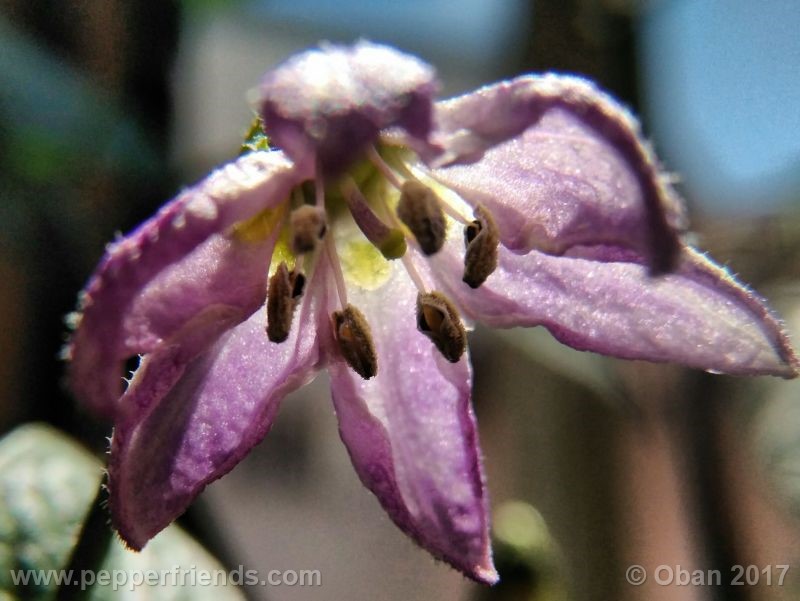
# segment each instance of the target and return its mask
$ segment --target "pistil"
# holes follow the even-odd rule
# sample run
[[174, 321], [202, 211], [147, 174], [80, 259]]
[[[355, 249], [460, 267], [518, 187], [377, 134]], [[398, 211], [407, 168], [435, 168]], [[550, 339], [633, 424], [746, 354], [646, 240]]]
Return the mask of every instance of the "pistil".
[[406, 246], [404, 234], [400, 229], [387, 226], [375, 213], [370, 207], [363, 195], [352, 178], [346, 177], [341, 186], [343, 196], [347, 203], [354, 221], [365, 236], [382, 254], [387, 259], [395, 259], [403, 256], [406, 251]]

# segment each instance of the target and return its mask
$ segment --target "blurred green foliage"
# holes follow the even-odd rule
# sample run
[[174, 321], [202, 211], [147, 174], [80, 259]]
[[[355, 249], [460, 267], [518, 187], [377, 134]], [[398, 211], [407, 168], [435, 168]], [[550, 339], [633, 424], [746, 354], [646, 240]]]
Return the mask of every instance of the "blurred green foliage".
[[[14, 588], [10, 570], [58, 570], [64, 568], [77, 541], [82, 523], [89, 511], [102, 477], [103, 469], [99, 461], [59, 431], [45, 425], [29, 424], [18, 428], [0, 439], [0, 600], [22, 599], [45, 600], [54, 598], [57, 591], [54, 583]], [[201, 547], [174, 524], [149, 543], [141, 553], [130, 552], [117, 540], [113, 541], [99, 569], [112, 573], [123, 569], [129, 581], [115, 591], [112, 586], [91, 586], [85, 598], [95, 601], [118, 598], [122, 591], [150, 599], [234, 601], [244, 598], [240, 590], [232, 586], [195, 586], [190, 576], [184, 577], [185, 586], [177, 579], [164, 578], [165, 585], [139, 587], [131, 593], [131, 578], [135, 570], [142, 574], [145, 570], [167, 573], [171, 570], [182, 570], [187, 573], [222, 571], [223, 567]], [[72, 578], [80, 579], [76, 572]]]

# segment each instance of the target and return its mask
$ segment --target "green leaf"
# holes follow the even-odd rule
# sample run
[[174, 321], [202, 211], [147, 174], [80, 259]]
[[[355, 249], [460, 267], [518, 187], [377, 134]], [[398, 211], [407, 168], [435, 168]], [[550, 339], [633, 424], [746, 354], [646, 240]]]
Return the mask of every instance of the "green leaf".
[[[50, 572], [50, 581], [14, 588], [12, 570], [59, 570], [67, 564], [80, 532], [81, 525], [88, 513], [102, 479], [103, 467], [98, 460], [63, 434], [46, 425], [30, 424], [17, 429], [0, 439], [0, 601], [19, 599], [45, 600], [54, 598], [56, 591], [55, 572]], [[79, 589], [81, 580], [107, 578], [108, 585], [87, 588], [87, 598], [98, 601], [118, 598], [122, 590], [152, 599], [228, 601], [244, 599], [236, 586], [202, 586], [205, 574], [221, 583], [226, 581], [227, 571], [196, 542], [178, 527], [171, 526], [150, 542], [140, 554], [130, 551], [115, 539], [99, 570], [93, 575], [73, 573], [72, 578]], [[160, 580], [156, 585], [138, 584], [148, 577]]]
[[[23, 569], [58, 569], [65, 563], [76, 540], [80, 526], [94, 498], [102, 476], [101, 466], [94, 458], [67, 438], [49, 427], [38, 425], [28, 425], [17, 429], [0, 440], [0, 590], [13, 592], [10, 570]], [[26, 597], [42, 598], [48, 587], [31, 585], [26, 590]]]
[[0, 17], [0, 108], [0, 149], [5, 175], [30, 185], [58, 184], [83, 182], [86, 173], [109, 172], [121, 176], [148, 177], [162, 170], [158, 154], [137, 120], [126, 106], [100, 89], [84, 74], [71, 68], [56, 54], [47, 52], [36, 39], [23, 33]]

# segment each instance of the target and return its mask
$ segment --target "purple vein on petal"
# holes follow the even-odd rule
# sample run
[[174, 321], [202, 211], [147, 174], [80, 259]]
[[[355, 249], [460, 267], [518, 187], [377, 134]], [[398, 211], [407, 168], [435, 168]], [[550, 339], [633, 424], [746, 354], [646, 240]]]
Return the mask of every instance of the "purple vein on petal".
[[[82, 294], [79, 308], [83, 315], [70, 343], [70, 377], [73, 389], [89, 406], [100, 413], [111, 414], [116, 400], [121, 392], [121, 362], [133, 353], [149, 350], [157, 339], [147, 333], [126, 331], [126, 326], [141, 325], [142, 320], [132, 316], [143, 307], [140, 302], [131, 313], [129, 307], [150, 284], [157, 284], [160, 273], [190, 255], [196, 248], [215, 234], [222, 234], [231, 226], [283, 200], [302, 175], [280, 152], [258, 153], [246, 155], [218, 170], [193, 188], [185, 191], [132, 233], [109, 247], [104, 258]], [[166, 334], [176, 331], [183, 325], [178, 320], [168, 325]], [[242, 319], [247, 315], [246, 309], [252, 305], [251, 299], [246, 299]], [[224, 256], [210, 253], [208, 257], [224, 261]], [[187, 320], [192, 316], [181, 313], [180, 317]], [[213, 270], [213, 265], [198, 265]], [[151, 308], [161, 306], [155, 302]]]
[[[789, 377], [797, 374], [797, 361], [780, 324], [772, 315], [763, 301], [744, 288], [723, 270], [690, 249], [684, 249], [678, 272], [653, 278], [641, 263], [610, 259], [606, 251], [602, 257], [587, 252], [582, 256], [554, 256], [532, 251], [526, 255], [517, 255], [501, 247], [499, 267], [479, 290], [471, 291], [458, 278], [459, 249], [453, 243], [433, 259], [440, 281], [469, 316], [495, 327], [533, 326], [544, 325], [562, 342], [572, 347], [628, 359], [674, 362], [701, 369], [741, 375], [767, 374]], [[611, 253], [629, 258], [629, 252]]]
[[[644, 140], [637, 120], [615, 101], [585, 80], [575, 77], [548, 74], [541, 76], [526, 76], [482, 88], [474, 92], [436, 105], [437, 140], [446, 150], [443, 158], [432, 158], [442, 168], [436, 173], [446, 184], [451, 185], [471, 204], [485, 203], [494, 192], [491, 183], [482, 188], [471, 174], [468, 165], [486, 160], [493, 164], [511, 157], [516, 168], [514, 185], [520, 188], [517, 195], [510, 194], [494, 200], [499, 205], [520, 206], [524, 209], [531, 200], [527, 195], [541, 195], [537, 202], [556, 203], [548, 218], [557, 218], [558, 203], [569, 197], [578, 198], [590, 221], [578, 223], [588, 228], [581, 243], [630, 243], [645, 255], [653, 272], [660, 273], [674, 267], [680, 246], [678, 233], [685, 225], [680, 202], [661, 172], [651, 148]], [[609, 170], [630, 180], [619, 193], [631, 195], [631, 199], [641, 203], [641, 227], [631, 229], [624, 214], [614, 215], [601, 204], [611, 200], [611, 208], [620, 204], [610, 191], [591, 199], [591, 190], [600, 183], [613, 186], [616, 178]], [[543, 173], [531, 168], [549, 164], [545, 146], [556, 150], [567, 160], [565, 173], [554, 163]], [[605, 227], [598, 232], [599, 239], [591, 240], [592, 215], [598, 211], [605, 216]], [[559, 249], [571, 240], [544, 239], [541, 250]], [[533, 154], [527, 158], [512, 147], [515, 141]], [[521, 209], [518, 217], [531, 220], [535, 215]], [[581, 174], [581, 160], [585, 161], [586, 176]], [[640, 232], [644, 233], [642, 242], [634, 238]], [[534, 223], [529, 226], [535, 230], [543, 226]], [[463, 165], [450, 171], [447, 165]], [[600, 176], [599, 182], [593, 180], [593, 172]], [[607, 239], [614, 234], [618, 239]]]
[[397, 525], [435, 556], [444, 560], [479, 581], [492, 583], [498, 578], [492, 564], [488, 530], [488, 506], [475, 421], [470, 402], [471, 372], [466, 355], [455, 365], [444, 359], [429, 340], [417, 331], [415, 315], [416, 289], [399, 263], [392, 263], [392, 277], [378, 290], [367, 292], [354, 286], [349, 291], [350, 301], [361, 309], [370, 324], [379, 359], [377, 376], [366, 382], [339, 360], [330, 365], [332, 391], [342, 437], [361, 480], [376, 496]]
[[260, 310], [225, 334], [210, 348], [193, 356], [187, 350], [187, 345], [165, 345], [147, 356], [123, 398], [113, 438], [109, 471], [109, 484], [113, 522], [128, 545], [137, 549], [182, 513], [208, 483], [222, 476], [235, 466], [269, 431], [284, 396], [312, 379], [323, 362], [318, 335], [320, 325], [327, 321], [329, 295], [325, 283], [325, 265], [318, 265], [309, 294], [305, 296], [288, 339], [280, 344], [269, 342], [264, 329], [264, 314]]

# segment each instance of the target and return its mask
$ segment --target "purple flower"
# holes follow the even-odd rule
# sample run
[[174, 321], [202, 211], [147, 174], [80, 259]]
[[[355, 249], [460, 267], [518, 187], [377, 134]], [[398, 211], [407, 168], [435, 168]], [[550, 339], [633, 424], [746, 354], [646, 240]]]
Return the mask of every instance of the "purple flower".
[[[438, 86], [430, 66], [390, 48], [363, 42], [351, 47], [328, 46], [301, 54], [266, 75], [260, 90], [260, 116], [272, 143], [283, 150], [251, 152], [222, 167], [172, 201], [132, 233], [111, 245], [80, 298], [80, 316], [70, 346], [72, 388], [85, 405], [115, 419], [108, 478], [112, 516], [121, 537], [136, 550], [183, 512], [205, 485], [227, 473], [268, 432], [283, 397], [327, 367], [341, 435], [357, 472], [397, 525], [423, 547], [478, 581], [497, 580], [491, 557], [487, 495], [470, 395], [472, 381], [464, 328], [474, 320], [501, 327], [542, 325], [571, 347], [625, 358], [675, 362], [715, 372], [796, 376], [799, 364], [780, 325], [763, 302], [720, 267], [681, 242], [682, 206], [629, 113], [585, 80], [558, 75], [522, 76], [448, 101], [432, 102]], [[124, 392], [121, 375], [126, 359], [141, 353], [141, 362]]]

